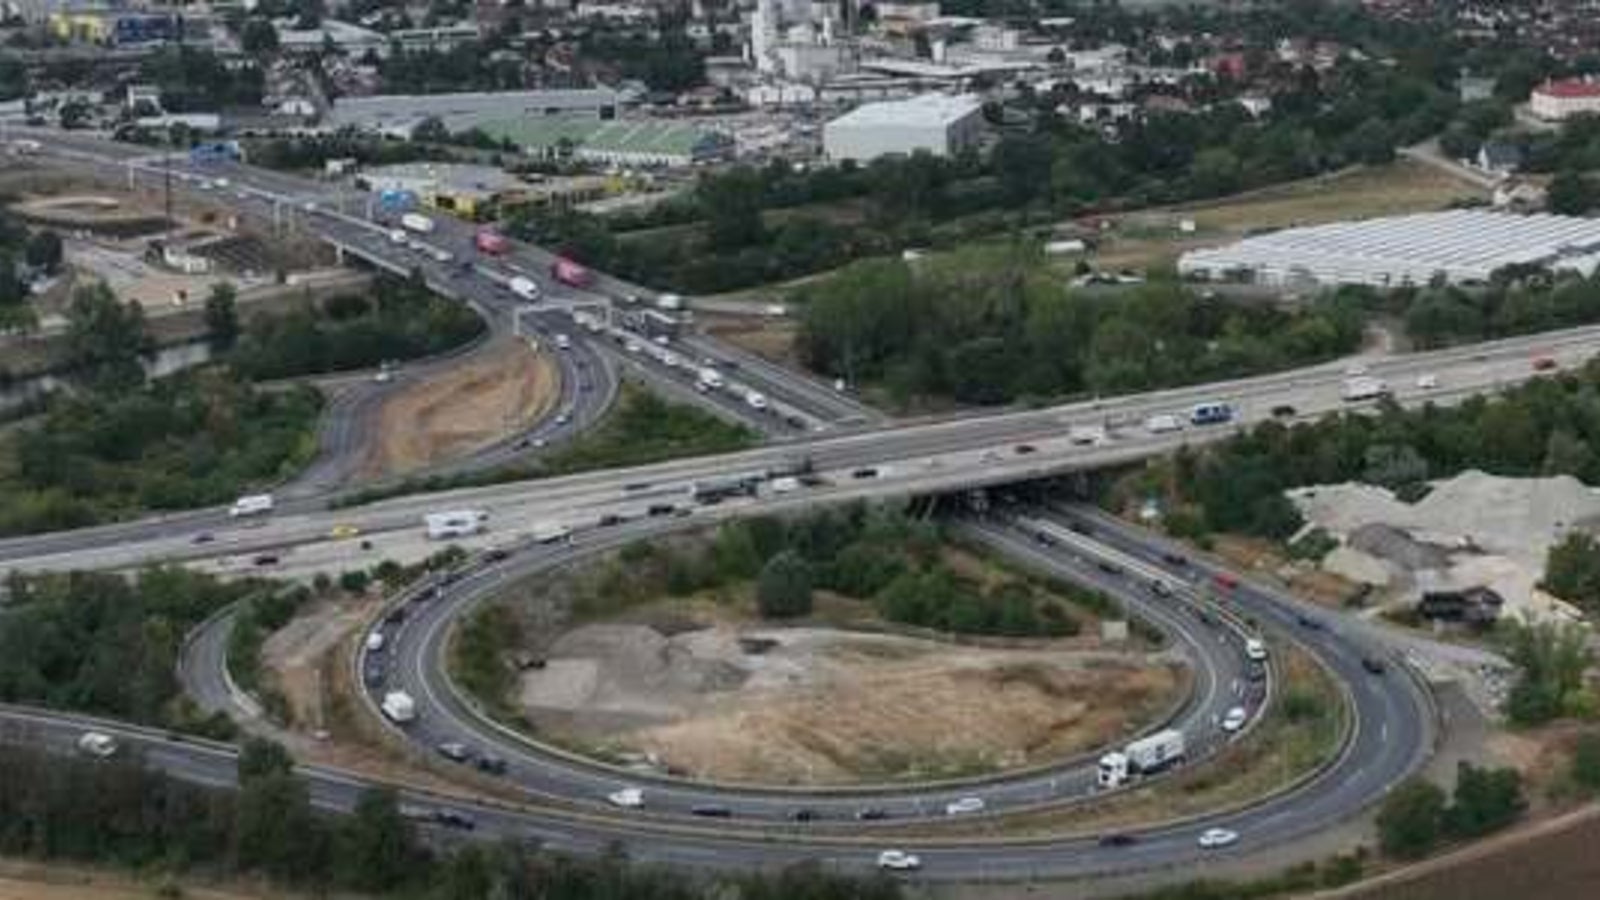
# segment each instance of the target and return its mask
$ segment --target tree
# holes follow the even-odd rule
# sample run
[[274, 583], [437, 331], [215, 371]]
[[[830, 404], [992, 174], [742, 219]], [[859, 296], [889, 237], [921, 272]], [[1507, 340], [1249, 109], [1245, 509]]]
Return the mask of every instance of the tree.
[[739, 166], [725, 173], [701, 177], [694, 195], [706, 218], [707, 239], [712, 249], [720, 251], [740, 248], [761, 242], [765, 233], [761, 213], [765, 192], [760, 173], [748, 166]]
[[24, 260], [31, 266], [51, 274], [58, 272], [63, 258], [63, 246], [61, 236], [53, 229], [43, 229], [31, 235], [24, 250]]
[[1380, 846], [1387, 855], [1402, 859], [1413, 859], [1422, 857], [1432, 850], [1440, 840], [1446, 803], [1444, 791], [1428, 781], [1413, 780], [1399, 786], [1385, 798], [1377, 816]]
[[1571, 170], [1563, 170], [1552, 179], [1547, 188], [1547, 203], [1551, 212], [1567, 215], [1582, 215], [1595, 206], [1597, 199], [1595, 185], [1591, 180], [1579, 172]]
[[1462, 760], [1458, 765], [1457, 779], [1452, 802], [1443, 819], [1446, 830], [1456, 838], [1467, 839], [1482, 836], [1510, 825], [1522, 815], [1526, 806], [1519, 773], [1513, 768], [1480, 768]]
[[142, 307], [136, 302], [121, 304], [103, 282], [76, 290], [66, 312], [68, 324], [66, 339], [69, 363], [76, 378], [89, 389], [115, 392], [142, 386], [146, 377], [141, 359], [153, 352], [153, 344], [147, 331]]
[[293, 772], [293, 758], [282, 744], [263, 738], [251, 738], [241, 746], [238, 759], [238, 776], [240, 783], [244, 784], [256, 779]]
[[1592, 703], [1585, 690], [1583, 677], [1590, 660], [1585, 629], [1574, 624], [1508, 622], [1501, 624], [1507, 639], [1508, 655], [1519, 668], [1518, 678], [1508, 694], [1506, 709], [1511, 722], [1522, 725], [1540, 724], [1574, 711], [1580, 711]]
[[243, 51], [252, 56], [263, 56], [276, 53], [280, 46], [278, 33], [273, 23], [265, 17], [252, 17], [244, 25], [240, 33], [240, 44]]
[[351, 815], [341, 823], [338, 837], [341, 863], [339, 874], [352, 889], [375, 893], [386, 892], [405, 882], [417, 864], [418, 849], [413, 831], [400, 813], [397, 794], [390, 788], [373, 788], [362, 792]]
[[1586, 441], [1564, 428], [1557, 428], [1551, 432], [1546, 448], [1546, 453], [1541, 469], [1545, 476], [1567, 475], [1580, 478], [1591, 468], [1593, 455]]
[[1548, 551], [1544, 578], [1541, 586], [1550, 593], [1592, 612], [1600, 612], [1600, 541], [1587, 532], [1575, 531]]
[[1581, 735], [1575, 745], [1571, 764], [1571, 775], [1576, 784], [1592, 794], [1600, 794], [1600, 733], [1591, 732]]
[[215, 352], [224, 352], [232, 348], [238, 340], [240, 327], [235, 304], [236, 292], [232, 285], [227, 283], [220, 283], [213, 286], [206, 301], [204, 314], [209, 344]]
[[794, 617], [808, 615], [812, 607], [812, 575], [809, 564], [797, 552], [786, 550], [776, 555], [764, 566], [758, 579], [757, 592], [758, 606], [762, 615], [771, 618]]

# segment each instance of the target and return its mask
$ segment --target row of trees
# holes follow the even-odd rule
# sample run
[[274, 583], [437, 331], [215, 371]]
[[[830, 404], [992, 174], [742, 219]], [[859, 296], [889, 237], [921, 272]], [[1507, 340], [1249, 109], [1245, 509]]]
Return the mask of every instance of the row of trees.
[[634, 900], [689, 900], [710, 895], [740, 896], [746, 900], [893, 900], [900, 892], [888, 879], [857, 880], [806, 867], [777, 874], [720, 879], [712, 886], [685, 875], [630, 865], [622, 851], [592, 862], [549, 855], [520, 842], [454, 844], [423, 840], [404, 814], [395, 791], [377, 787], [361, 793], [350, 815], [335, 817], [314, 810], [306, 783], [293, 773], [289, 754], [277, 745], [254, 739], [243, 746], [238, 761], [238, 791], [230, 792], [175, 781], [131, 761], [95, 762], [0, 745], [0, 854], [81, 860], [147, 871], [257, 877], [322, 896], [333, 891], [430, 900], [479, 900], [490, 896], [515, 900], [596, 900], [625, 897]]
[[797, 292], [802, 308], [799, 348], [809, 368], [858, 383], [881, 383], [899, 403], [926, 397], [949, 397], [964, 403], [1003, 403], [1019, 398], [1112, 393], [1223, 379], [1327, 359], [1351, 350], [1359, 343], [1363, 316], [1359, 304], [1333, 296], [1299, 313], [1201, 298], [1176, 283], [1163, 281], [1116, 292], [1070, 289], [1040, 268], [1036, 250], [1005, 247], [975, 249], [912, 264], [897, 260], [866, 260]]
[[243, 376], [259, 380], [291, 377], [375, 366], [385, 361], [410, 359], [437, 354], [463, 344], [480, 335], [487, 326], [468, 305], [435, 294], [418, 278], [400, 279], [383, 276], [368, 295], [339, 295], [320, 305], [307, 304], [287, 312], [251, 316], [226, 361]]
[[1385, 798], [1377, 818], [1380, 846], [1386, 854], [1399, 859], [1413, 859], [1425, 856], [1446, 840], [1469, 840], [1486, 835], [1514, 823], [1526, 809], [1520, 774], [1512, 768], [1480, 768], [1463, 761], [1458, 766], [1453, 795], [1448, 797], [1443, 789], [1428, 781], [1418, 780], [1401, 785]]
[[0, 211], [0, 332], [30, 329], [36, 325], [37, 317], [30, 303], [31, 289], [25, 278], [28, 270], [37, 275], [53, 275], [59, 272], [63, 259], [63, 246], [60, 234], [50, 229], [30, 230]]
[[1365, 297], [1367, 305], [1396, 307], [1403, 317], [1406, 333], [1420, 348], [1433, 348], [1577, 326], [1600, 321], [1600, 278], [1564, 273], [1555, 277], [1543, 272], [1523, 279], [1513, 270], [1481, 287], [1469, 288], [1441, 285], [1399, 292], [1386, 301], [1367, 289], [1346, 288], [1340, 292], [1348, 297]]
[[41, 575], [11, 574], [6, 586], [9, 597], [0, 634], [0, 701], [58, 708], [110, 716], [156, 726], [206, 728], [181, 701], [175, 666], [183, 637], [209, 614], [257, 589], [249, 582], [226, 582], [178, 567], [149, 568], [134, 576], [84, 572]]
[[1237, 532], [1283, 539], [1297, 530], [1302, 521], [1283, 493], [1294, 486], [1360, 481], [1415, 495], [1426, 489], [1424, 482], [1474, 468], [1506, 476], [1570, 475], [1590, 484], [1600, 484], [1600, 413], [1600, 367], [1591, 366], [1579, 372], [1534, 380], [1496, 397], [1475, 396], [1455, 406], [1405, 410], [1394, 404], [1381, 405], [1376, 415], [1333, 414], [1313, 423], [1265, 423], [1201, 451], [1183, 450], [1170, 459], [1171, 471], [1148, 470], [1136, 477], [1139, 491], [1172, 491], [1179, 513], [1168, 523], [1179, 530]]

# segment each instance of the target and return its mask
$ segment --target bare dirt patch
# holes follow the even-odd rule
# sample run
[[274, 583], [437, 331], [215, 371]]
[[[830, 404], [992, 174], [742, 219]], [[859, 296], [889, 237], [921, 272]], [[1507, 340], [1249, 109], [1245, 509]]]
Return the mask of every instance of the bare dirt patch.
[[[158, 890], [164, 882], [144, 882], [123, 874], [63, 863], [40, 863], [29, 861], [0, 860], [0, 900], [148, 900], [152, 897], [167, 895]], [[171, 895], [205, 900], [273, 900], [294, 895], [271, 890], [234, 886], [223, 888], [204, 886], [185, 880], [181, 885], [181, 894]]]
[[705, 332], [771, 362], [805, 372], [795, 348], [800, 325], [792, 320], [759, 319], [746, 316], [707, 316], [703, 318]]
[[472, 451], [530, 425], [546, 412], [559, 396], [559, 376], [553, 361], [547, 355], [532, 353], [521, 341], [507, 341], [471, 361], [404, 391], [387, 401], [379, 415], [378, 434], [383, 437], [370, 451], [362, 474], [369, 476], [399, 474]]
[[1013, 649], [960, 646], [898, 635], [857, 633], [818, 627], [771, 628], [707, 620], [689, 628], [681, 617], [672, 629], [636, 623], [592, 624], [573, 629], [550, 646], [546, 668], [524, 673], [520, 699], [525, 713], [541, 734], [625, 762], [639, 757], [690, 777], [769, 783], [824, 784], [966, 775], [1030, 765], [1098, 747], [1145, 724], [1175, 701], [1182, 674], [1141, 654], [1075, 651], [1044, 641]]
[[267, 639], [262, 646], [261, 661], [287, 702], [292, 721], [314, 731], [325, 728], [328, 717], [326, 688], [323, 675], [324, 661], [348, 636], [360, 628], [365, 618], [361, 603], [342, 595], [337, 599], [318, 600]]

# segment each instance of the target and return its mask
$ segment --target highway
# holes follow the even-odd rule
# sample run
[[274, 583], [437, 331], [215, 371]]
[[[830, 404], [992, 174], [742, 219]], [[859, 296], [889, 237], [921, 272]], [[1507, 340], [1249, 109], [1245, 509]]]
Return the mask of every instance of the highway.
[[[1226, 603], [1240, 615], [1258, 621], [1274, 647], [1292, 639], [1313, 654], [1347, 687], [1355, 724], [1337, 761], [1289, 792], [1228, 812], [1141, 830], [1131, 846], [1100, 846], [1096, 835], [1055, 839], [1009, 839], [992, 835], [905, 838], [862, 828], [847, 836], [822, 824], [804, 828], [739, 817], [707, 824], [641, 815], [603, 815], [567, 808], [520, 811], [405, 791], [405, 802], [464, 811], [476, 820], [475, 837], [543, 840], [550, 848], [592, 854], [617, 842], [633, 859], [706, 868], [773, 867], [812, 859], [843, 870], [866, 870], [884, 845], [910, 850], [923, 858], [919, 878], [946, 880], [1081, 877], [1165, 868], [1183, 877], [1182, 868], [1211, 859], [1242, 857], [1316, 833], [1365, 809], [1420, 765], [1432, 746], [1434, 714], [1424, 688], [1398, 666], [1381, 676], [1364, 672], [1360, 660], [1375, 649], [1334, 620], [1313, 630], [1299, 623], [1303, 611], [1283, 606], [1274, 594], [1244, 579]], [[1125, 565], [1120, 596], [1139, 596], [1138, 577], [1158, 572], [1176, 584], [1214, 573], [1203, 559], [1175, 568], [1161, 555], [1174, 549], [1124, 525], [1107, 546], [1098, 540], [1108, 530], [1096, 521], [1094, 539], [1073, 532], [1074, 513], [1028, 514], [1024, 524], [995, 523], [979, 526], [997, 545], [1033, 565], [1084, 575], [1084, 560], [1113, 559]], [[141, 749], [147, 762], [181, 777], [209, 784], [231, 784], [231, 750], [108, 723], [95, 723]], [[71, 741], [89, 724], [73, 717], [3, 708], [1, 736], [70, 751]], [[319, 805], [348, 810], [362, 781], [347, 773], [303, 766]], [[1227, 827], [1241, 834], [1239, 845], [1223, 850], [1200, 850], [1194, 841], [1202, 828]], [[1216, 640], [1198, 618], [1177, 603], [1165, 612], [1203, 645]], [[810, 796], [771, 801], [787, 809], [837, 800]], [[536, 567], [575, 549], [531, 552], [526, 558]], [[1005, 780], [967, 790], [994, 791], [998, 802], [1013, 788]], [[503, 568], [473, 578], [511, 577], [522, 556]], [[763, 798], [735, 791], [738, 800], [756, 812]], [[1059, 541], [1039, 542], [1039, 527], [1048, 526]], [[665, 789], [651, 783], [646, 790], [653, 805]], [[475, 585], [470, 577], [455, 585], [463, 593]], [[407, 621], [405, 628], [427, 628], [421, 618]], [[1197, 698], [1209, 694], [1203, 680], [1197, 680]]]
[[[125, 568], [156, 560], [199, 560], [271, 550], [295, 554], [332, 572], [353, 561], [329, 546], [329, 529], [338, 524], [356, 525], [395, 559], [417, 559], [430, 551], [419, 537], [421, 515], [444, 508], [482, 508], [491, 514], [490, 535], [463, 543], [470, 547], [523, 540], [539, 523], [560, 522], [577, 529], [592, 528], [604, 516], [643, 518], [651, 506], [669, 503], [699, 518], [797, 507], [816, 502], [947, 491], [1031, 479], [1134, 461], [1185, 445], [1220, 439], [1258, 422], [1311, 419], [1333, 411], [1373, 406], [1342, 401], [1343, 365], [1329, 364], [1302, 370], [1041, 409], [904, 424], [870, 432], [833, 434], [736, 453], [542, 480], [404, 497], [360, 507], [328, 510], [320, 499], [288, 503], [269, 520], [229, 521], [224, 510], [207, 510], [61, 533], [0, 540], [0, 565], [19, 568]], [[1400, 404], [1452, 403], [1534, 378], [1533, 358], [1548, 357], [1565, 370], [1587, 363], [1600, 343], [1600, 326], [1370, 362], [1367, 374], [1387, 380]], [[759, 475], [790, 470], [805, 463], [815, 470], [811, 485], [783, 493], [766, 481], [755, 498], [708, 506], [695, 503], [687, 496], [694, 482], [737, 474]], [[1185, 418], [1191, 405], [1216, 400], [1231, 402], [1236, 415], [1232, 423], [1151, 431], [1146, 418], [1162, 413]], [[1105, 428], [1104, 436], [1084, 442], [1081, 428]], [[1422, 374], [1433, 376], [1437, 387], [1418, 386]]]

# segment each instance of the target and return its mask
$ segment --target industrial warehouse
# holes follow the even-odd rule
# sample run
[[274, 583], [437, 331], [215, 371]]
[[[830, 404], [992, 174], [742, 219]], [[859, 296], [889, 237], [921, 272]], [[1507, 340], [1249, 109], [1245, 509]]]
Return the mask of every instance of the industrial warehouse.
[[1290, 229], [1248, 238], [1223, 247], [1190, 251], [1178, 259], [1179, 274], [1198, 280], [1242, 281], [1279, 286], [1353, 284], [1386, 287], [1427, 284], [1439, 279], [1456, 284], [1483, 283], [1502, 267], [1523, 265], [1592, 274], [1600, 260], [1600, 222], [1587, 218], [1543, 214], [1521, 215], [1474, 210], [1452, 210]]

